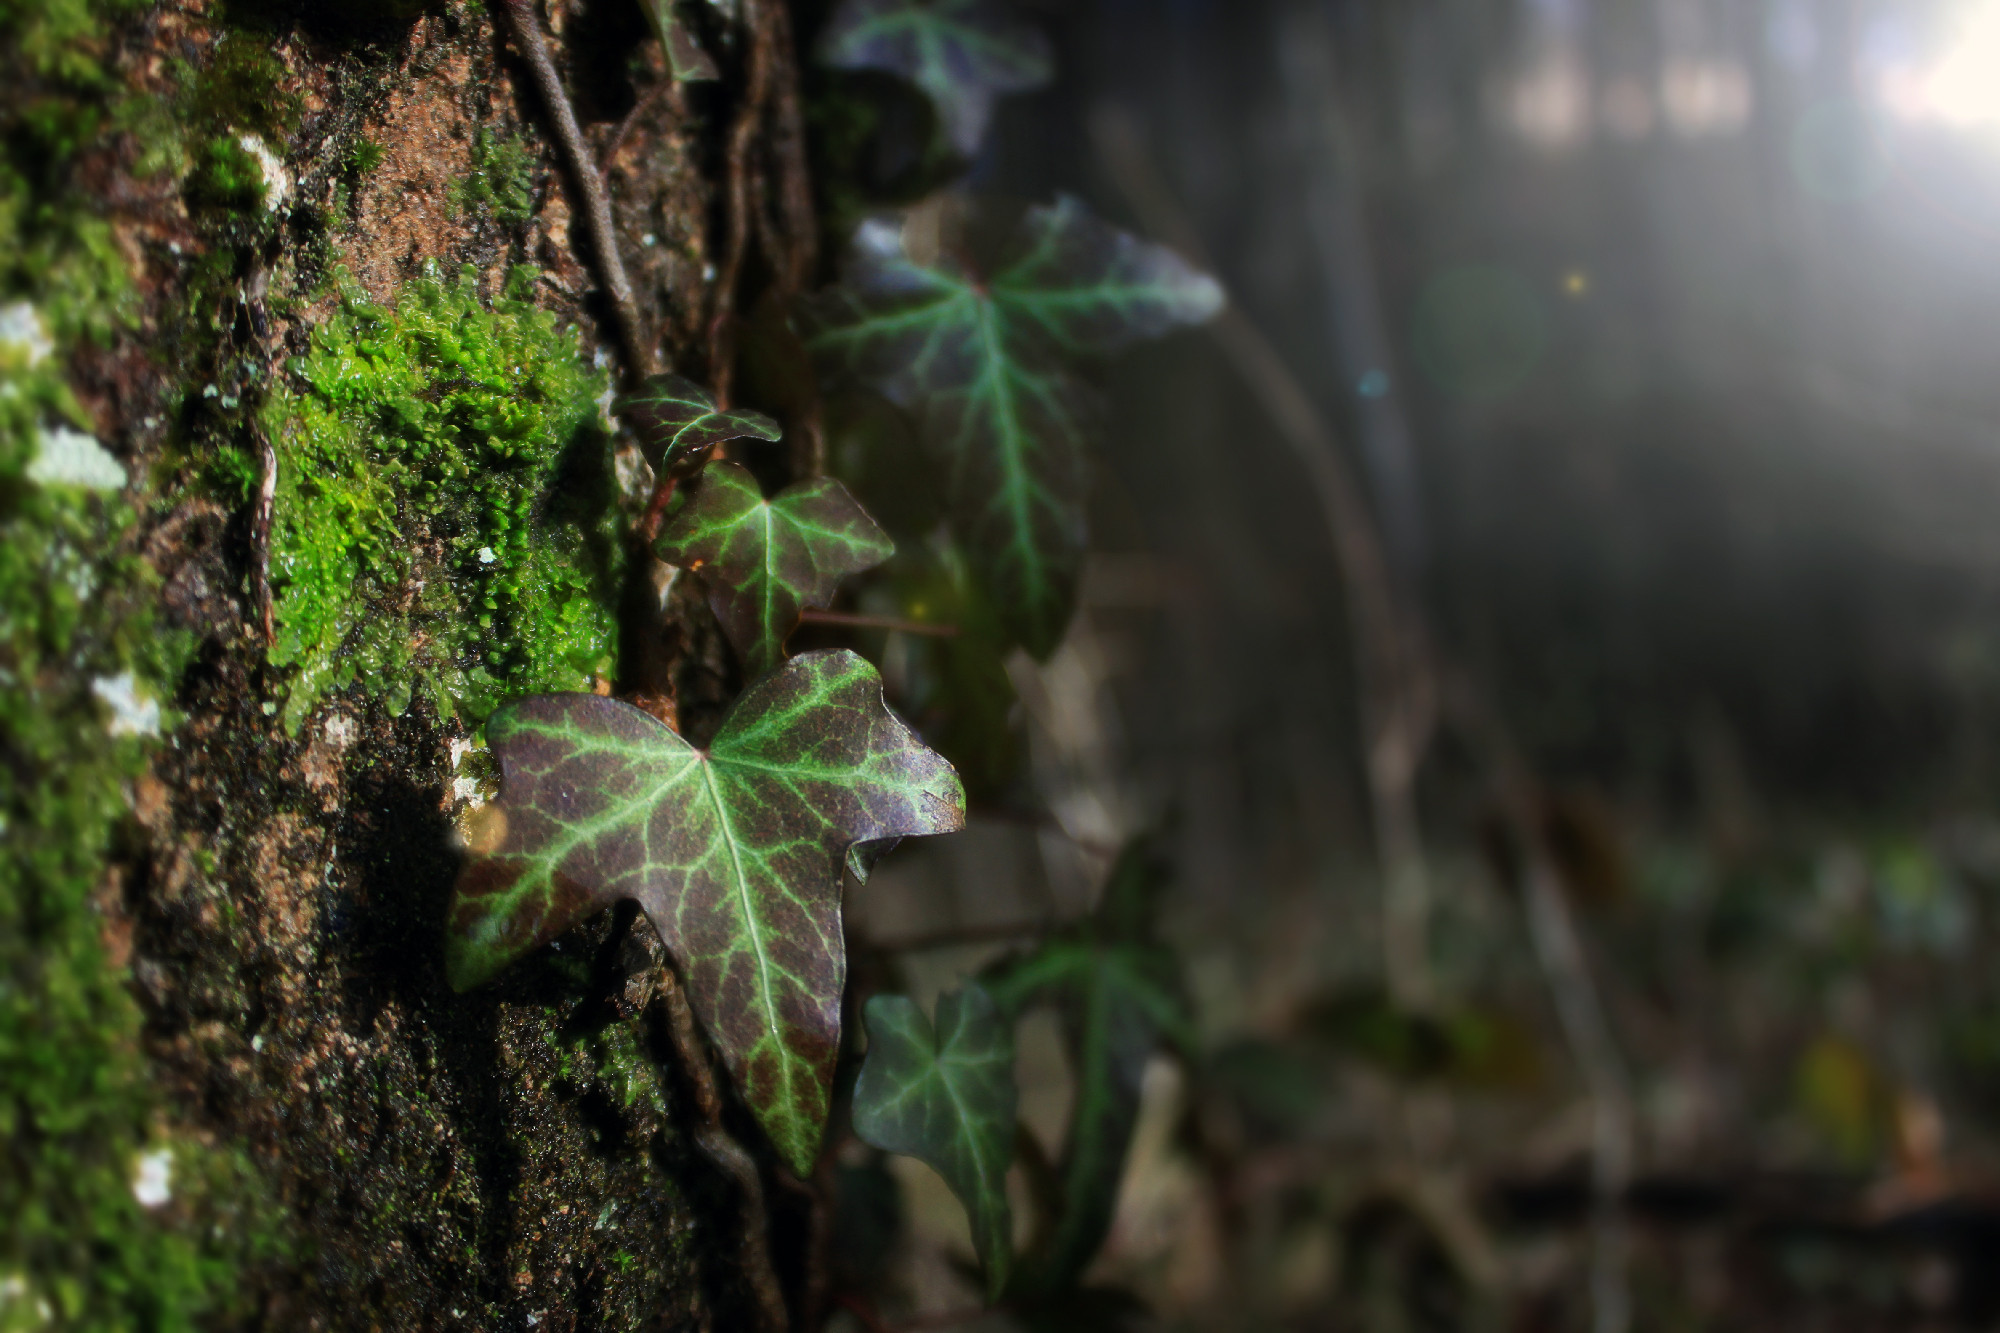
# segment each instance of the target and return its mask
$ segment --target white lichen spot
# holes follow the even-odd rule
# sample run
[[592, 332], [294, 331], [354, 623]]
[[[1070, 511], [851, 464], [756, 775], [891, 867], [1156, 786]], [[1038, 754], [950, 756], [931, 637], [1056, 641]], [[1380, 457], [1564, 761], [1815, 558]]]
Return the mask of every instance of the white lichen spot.
[[31, 368], [47, 357], [53, 350], [53, 342], [34, 306], [23, 300], [0, 305], [0, 349], [25, 357], [26, 365]]
[[260, 1033], [252, 1037], [251, 1046], [254, 1053], [261, 1053], [264, 1048], [265, 1042], [265, 1037]]
[[137, 1160], [132, 1186], [134, 1197], [143, 1208], [158, 1208], [171, 1200], [171, 1150], [162, 1148], [142, 1154]]
[[477, 554], [481, 565], [491, 565], [497, 562], [498, 556], [491, 547], [482, 547]]
[[620, 493], [630, 504], [643, 507], [651, 495], [655, 482], [655, 473], [639, 448], [628, 442], [619, 446], [614, 455], [614, 472]]
[[354, 740], [357, 734], [357, 725], [354, 719], [346, 713], [337, 711], [327, 718], [323, 725], [323, 735], [327, 743], [337, 750], [345, 750]]
[[0, 1327], [10, 1330], [39, 1328], [51, 1325], [54, 1318], [54, 1311], [47, 1298], [36, 1293], [23, 1273], [14, 1272], [0, 1275]]
[[36, 456], [26, 469], [29, 479], [44, 486], [61, 485], [104, 491], [118, 491], [127, 484], [127, 474], [124, 468], [95, 438], [61, 425], [38, 430]]
[[132, 672], [128, 671], [112, 677], [98, 677], [92, 681], [91, 690], [112, 712], [107, 728], [112, 736], [156, 736], [160, 733], [161, 715], [158, 701], [140, 694], [136, 678]]
[[278, 157], [260, 137], [254, 134], [246, 133], [238, 136], [238, 145], [256, 161], [263, 176], [265, 187], [264, 205], [267, 211], [276, 211], [289, 194], [292, 186], [291, 179]]

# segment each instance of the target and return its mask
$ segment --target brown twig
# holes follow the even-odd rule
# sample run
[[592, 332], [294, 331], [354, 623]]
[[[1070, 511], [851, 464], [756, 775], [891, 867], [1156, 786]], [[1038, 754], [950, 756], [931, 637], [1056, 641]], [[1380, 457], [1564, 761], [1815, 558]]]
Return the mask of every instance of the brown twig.
[[729, 137], [726, 158], [727, 221], [709, 325], [709, 374], [714, 398], [723, 409], [731, 406], [735, 338], [734, 334], [736, 294], [747, 253], [752, 215], [752, 157], [770, 86], [771, 66], [775, 58], [754, 19], [764, 6], [763, 0], [752, 0], [747, 62], [748, 83]]
[[253, 556], [253, 597], [266, 645], [275, 644], [274, 601], [270, 578], [271, 543], [278, 465], [275, 447], [267, 430], [260, 423], [252, 425], [253, 434], [259, 446], [260, 480], [252, 517], [251, 537]]
[[[1400, 605], [1378, 529], [1328, 422], [1274, 344], [1233, 304], [1208, 325], [1219, 346], [1308, 474], [1341, 572], [1360, 682], [1359, 700], [1372, 819], [1384, 880], [1384, 968], [1395, 1000], [1407, 1007], [1424, 1008], [1432, 999], [1428, 946], [1429, 876], [1415, 800], [1415, 781], [1435, 725], [1434, 676], [1419, 619]], [[1091, 129], [1102, 161], [1145, 225], [1197, 263], [1205, 263], [1197, 233], [1151, 162], [1138, 127], [1128, 115], [1105, 108], [1092, 117]]]
[[629, 112], [622, 118], [605, 144], [598, 167], [599, 177], [608, 182], [613, 163], [625, 142], [640, 120], [651, 111], [654, 105], [678, 86], [674, 78], [669, 74], [656, 83], [638, 98]]
[[562, 85], [531, 0], [495, 0], [515, 46], [527, 60], [553, 124], [556, 140], [582, 201], [600, 278], [613, 307], [614, 319], [633, 380], [643, 379], [657, 370], [657, 359], [645, 332], [620, 255], [610, 203], [603, 178], [582, 135], [572, 105]]
[[670, 470], [663, 469], [659, 475], [646, 509], [637, 524], [635, 529], [642, 543], [649, 546], [657, 535], [665, 511], [677, 488], [677, 475]]
[[753, 1293], [763, 1333], [784, 1333], [791, 1325], [770, 1250], [767, 1210], [760, 1173], [747, 1151], [731, 1137], [722, 1122], [723, 1102], [704, 1044], [687, 998], [671, 968], [661, 967], [658, 992], [666, 1011], [669, 1031], [679, 1060], [693, 1087], [697, 1121], [692, 1130], [694, 1140], [708, 1158], [738, 1186], [744, 1203], [738, 1253], [742, 1272]]
[[914, 621], [892, 617], [834, 611], [807, 607], [800, 614], [801, 622], [882, 630], [934, 637], [957, 637], [961, 631], [957, 625]]

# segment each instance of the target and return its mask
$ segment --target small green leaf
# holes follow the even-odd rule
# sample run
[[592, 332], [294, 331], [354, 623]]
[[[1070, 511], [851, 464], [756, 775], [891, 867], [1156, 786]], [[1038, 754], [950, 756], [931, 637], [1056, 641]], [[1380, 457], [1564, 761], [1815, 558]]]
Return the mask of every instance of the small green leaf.
[[931, 98], [953, 147], [967, 158], [975, 154], [987, 128], [995, 95], [1033, 90], [1047, 83], [1054, 72], [1050, 44], [1042, 29], [990, 0], [847, 0], [829, 21], [818, 48], [821, 61], [837, 68], [882, 70], [911, 80]]
[[811, 1170], [827, 1115], [846, 966], [840, 915], [841, 859], [857, 844], [958, 830], [964, 823], [964, 794], [954, 771], [886, 709], [875, 669], [851, 652], [802, 654], [753, 686], [732, 705], [709, 749], [697, 749], [644, 711], [589, 693], [535, 696], [508, 705], [487, 721], [486, 738], [503, 774], [499, 799], [481, 812], [450, 911], [446, 970], [459, 991], [484, 983], [516, 959], [615, 901], [637, 899], [684, 975], [692, 1004], [744, 1097], [788, 1163], [803, 1174]]
[[854, 1089], [854, 1132], [871, 1146], [918, 1158], [936, 1169], [967, 1209], [976, 1248], [985, 1270], [989, 1298], [996, 1300], [1007, 1282], [1011, 1261], [1011, 1219], [1005, 1187], [1015, 1132], [1016, 1095], [1011, 1031], [988, 994], [975, 983], [938, 998], [935, 1030], [914, 1002], [902, 996], [873, 996], [865, 1007], [870, 1046]]
[[919, 264], [905, 252], [902, 229], [879, 219], [861, 227], [842, 284], [815, 302], [813, 348], [827, 368], [852, 374], [916, 413], [955, 528], [980, 583], [1012, 636], [1038, 658], [1054, 651], [1071, 615], [1084, 547], [1088, 470], [1086, 445], [1094, 432], [1092, 398], [1070, 365], [1211, 317], [1224, 299], [1217, 284], [1168, 251], [1106, 226], [1071, 198], [1029, 210], [1010, 236], [989, 276], [975, 271], [961, 244], [942, 244], [935, 264]]
[[1032, 1297], [1069, 1286], [1081, 1275], [1101, 1245], [1111, 1223], [1120, 1179], [1138, 1116], [1141, 1083], [1146, 1064], [1165, 1039], [1191, 1055], [1196, 1043], [1172, 954], [1150, 937], [1150, 903], [1163, 877], [1147, 845], [1135, 839], [1120, 855], [1097, 913], [1081, 927], [991, 971], [983, 981], [1001, 1011], [1013, 1019], [1034, 1003], [1055, 1002], [1061, 1011], [1077, 1088], [1061, 1166], [1062, 1208], [1046, 1244], [1015, 1283], [1021, 1294]]
[[680, 82], [715, 81], [721, 77], [714, 61], [701, 46], [686, 23], [678, 14], [680, 0], [640, 0], [641, 5], [663, 46], [674, 78]]
[[783, 437], [779, 424], [762, 413], [745, 410], [720, 411], [711, 395], [696, 383], [674, 374], [660, 374], [647, 379], [639, 389], [619, 401], [618, 412], [636, 431], [642, 452], [656, 471], [664, 467], [678, 468], [699, 461], [716, 443], [744, 437], [775, 441]]
[[661, 559], [696, 570], [711, 588], [715, 611], [751, 675], [763, 674], [781, 661], [784, 641], [798, 622], [801, 608], [828, 606], [842, 577], [880, 565], [894, 553], [894, 545], [837, 480], [817, 477], [789, 487], [767, 502], [750, 472], [732, 462], [708, 463], [697, 485], [677, 495], [654, 548]]

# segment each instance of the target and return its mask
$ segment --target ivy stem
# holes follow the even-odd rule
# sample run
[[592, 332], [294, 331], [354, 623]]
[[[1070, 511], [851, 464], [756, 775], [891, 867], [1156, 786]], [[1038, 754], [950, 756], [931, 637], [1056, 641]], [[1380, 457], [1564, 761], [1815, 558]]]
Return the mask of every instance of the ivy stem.
[[581, 198], [601, 281], [612, 304], [614, 320], [634, 381], [656, 372], [657, 359], [643, 329], [636, 302], [618, 248], [609, 197], [602, 176], [587, 145], [548, 48], [532, 0], [497, 0], [497, 7], [517, 48], [526, 58], [553, 123], [555, 137]]
[[649, 548], [659, 529], [664, 513], [674, 494], [677, 486], [677, 474], [664, 467], [646, 507], [637, 525], [636, 530], [641, 542]]
[[957, 625], [914, 621], [892, 617], [850, 613], [806, 607], [800, 614], [801, 622], [882, 630], [934, 637], [957, 637], [961, 631]]
[[768, 1212], [760, 1174], [754, 1161], [722, 1124], [723, 1100], [692, 1010], [677, 977], [670, 967], [660, 967], [658, 992], [668, 1016], [668, 1029], [681, 1064], [693, 1087], [697, 1122], [692, 1128], [693, 1140], [714, 1165], [737, 1184], [744, 1199], [738, 1258], [755, 1300], [763, 1333], [786, 1333], [791, 1324], [771, 1255], [768, 1233]]

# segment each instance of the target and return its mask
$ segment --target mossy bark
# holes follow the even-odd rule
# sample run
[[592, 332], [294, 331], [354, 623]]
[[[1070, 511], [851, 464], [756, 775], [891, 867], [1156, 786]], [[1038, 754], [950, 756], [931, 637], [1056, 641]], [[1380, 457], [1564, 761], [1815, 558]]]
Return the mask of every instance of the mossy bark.
[[[72, 358], [71, 379], [100, 439], [140, 477], [128, 497], [145, 517], [128, 541], [150, 567], [160, 625], [190, 646], [159, 739], [125, 791], [129, 808], [95, 896], [105, 964], [139, 1001], [138, 1066], [153, 1108], [151, 1136], [186, 1160], [229, 1153], [262, 1231], [196, 1325], [330, 1329], [724, 1329], [756, 1326], [740, 1267], [742, 1192], [693, 1146], [688, 1096], [648, 981], [662, 961], [643, 923], [607, 916], [479, 993], [452, 994], [442, 971], [442, 920], [458, 861], [453, 822], [470, 789], [455, 766], [479, 719], [438, 691], [383, 690], [367, 674], [287, 718], [291, 671], [273, 664], [266, 590], [283, 618], [287, 572], [263, 569], [268, 539], [256, 515], [272, 403], [342, 300], [339, 284], [386, 309], [431, 267], [474, 283], [486, 302], [510, 290], [575, 328], [579, 357], [617, 367], [579, 216], [526, 72], [479, 3], [335, 5], [182, 1], [118, 16], [106, 55], [163, 110], [182, 166], [147, 170], [143, 133], [127, 133], [87, 182], [133, 266], [144, 312], [122, 335]], [[606, 159], [628, 269], [669, 360], [698, 374], [713, 300], [713, 238], [727, 234], [726, 144], [741, 93], [730, 79], [706, 90], [660, 89], [666, 69], [632, 0], [553, 0], [543, 11], [586, 130]], [[615, 604], [624, 637], [600, 680], [667, 679], [697, 714], [731, 685], [712, 623], [691, 597], [674, 597], [665, 637], [632, 607], [660, 603], [641, 553], [627, 551]], [[363, 616], [400, 614], [420, 579], [465, 579], [455, 605], [478, 604], [477, 567], [442, 557], [454, 539], [403, 499], [394, 517], [414, 557], [355, 585]], [[145, 1203], [145, 1226], [207, 1228], [201, 1185], [185, 1173]], [[591, 472], [609, 475], [614, 437], [601, 431]]]

